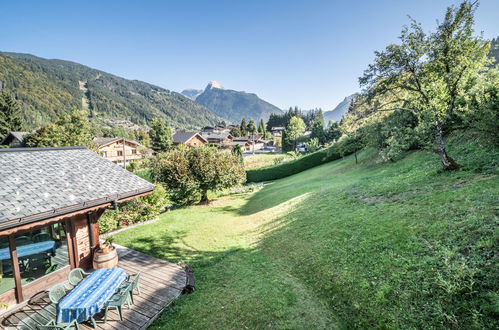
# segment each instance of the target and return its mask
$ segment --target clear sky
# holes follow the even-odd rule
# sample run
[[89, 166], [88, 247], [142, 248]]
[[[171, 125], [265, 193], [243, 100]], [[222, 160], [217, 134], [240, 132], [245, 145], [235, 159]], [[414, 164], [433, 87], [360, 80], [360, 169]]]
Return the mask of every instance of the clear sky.
[[[216, 80], [227, 88], [252, 92], [281, 108], [297, 105], [304, 109], [320, 107], [326, 110], [331, 109], [345, 97], [359, 89], [357, 79], [373, 58], [373, 51], [382, 49], [389, 43], [395, 41], [408, 15], [423, 23], [425, 30], [434, 29], [437, 19], [442, 18], [446, 7], [460, 1], [442, 0], [367, 0], [362, 1], [278, 0], [262, 0], [196, 1], [192, 0], [162, 1], [143, 0], [127, 1], [48, 1], [0, 0], [0, 50], [28, 53], [43, 57], [70, 60], [130, 79], [138, 79], [177, 91], [187, 88], [204, 88], [209, 80]], [[499, 0], [481, 0], [476, 17], [476, 30], [491, 38], [499, 35]]]

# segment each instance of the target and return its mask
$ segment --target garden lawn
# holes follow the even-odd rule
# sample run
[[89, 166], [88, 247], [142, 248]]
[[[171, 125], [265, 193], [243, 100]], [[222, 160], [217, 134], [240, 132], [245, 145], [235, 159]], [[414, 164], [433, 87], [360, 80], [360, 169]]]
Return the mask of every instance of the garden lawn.
[[245, 169], [253, 169], [265, 167], [274, 165], [274, 162], [277, 161], [288, 158], [291, 159], [292, 157], [285, 154], [277, 153], [259, 153], [261, 154], [250, 155], [244, 157], [244, 163]]
[[[499, 279], [497, 265], [499, 184], [497, 177], [498, 153], [468, 137], [455, 137], [450, 152], [464, 166], [463, 170], [450, 173], [442, 172], [436, 156], [425, 152], [412, 152], [399, 162], [391, 164], [377, 164], [373, 152], [365, 151], [359, 156], [361, 163], [356, 166], [352, 157], [329, 163], [268, 184], [258, 192], [221, 197], [209, 206], [197, 206], [172, 211], [162, 215], [160, 221], [117, 234], [115, 242], [165, 260], [191, 264], [195, 270], [198, 289], [192, 294], [183, 296], [165, 311], [152, 325], [152, 329], [263, 328], [287, 328], [292, 329], [319, 328], [497, 328]], [[467, 144], [458, 144], [459, 140], [473, 141]]]

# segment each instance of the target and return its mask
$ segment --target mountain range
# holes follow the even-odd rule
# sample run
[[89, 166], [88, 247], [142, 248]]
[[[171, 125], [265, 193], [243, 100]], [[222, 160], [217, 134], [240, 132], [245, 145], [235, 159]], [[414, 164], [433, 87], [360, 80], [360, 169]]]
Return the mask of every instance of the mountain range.
[[118, 120], [128, 120], [136, 124], [145, 125], [154, 117], [166, 119], [170, 125], [182, 128], [195, 128], [216, 123], [222, 120], [206, 107], [189, 99], [178, 93], [150, 84], [140, 81], [126, 79], [73, 62], [53, 59], [46, 59], [27, 54], [0, 52], [0, 89], [5, 89], [15, 94], [24, 104], [24, 116], [28, 125], [27, 129], [32, 129], [49, 122], [55, 121], [60, 114], [66, 113], [74, 109], [87, 109], [93, 121], [104, 121], [110, 118]]
[[337, 121], [340, 121], [345, 114], [347, 113], [351, 102], [355, 95], [355, 94], [348, 96], [341, 102], [332, 110], [324, 112], [324, 120], [327, 125], [331, 120]]
[[205, 106], [211, 110], [214, 114], [230, 122], [239, 123], [244, 117], [246, 120], [253, 119], [258, 122], [261, 118], [266, 122], [271, 113], [282, 113], [281, 109], [259, 98], [256, 94], [226, 89], [216, 81], [210, 81], [204, 90], [188, 89], [181, 91], [183, 95], [194, 100], [201, 105]]

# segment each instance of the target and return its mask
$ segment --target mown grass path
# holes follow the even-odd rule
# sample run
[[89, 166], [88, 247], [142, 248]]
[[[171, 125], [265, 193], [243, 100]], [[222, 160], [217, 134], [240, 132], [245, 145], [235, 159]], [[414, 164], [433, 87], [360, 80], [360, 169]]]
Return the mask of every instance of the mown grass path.
[[451, 150], [466, 169], [452, 173], [441, 173], [435, 156], [421, 152], [414, 152], [395, 164], [376, 164], [372, 153], [365, 152], [361, 157], [362, 163], [357, 165], [349, 158], [327, 164], [269, 184], [257, 192], [220, 198], [208, 206], [196, 206], [165, 213], [159, 222], [136, 228], [116, 235], [118, 243], [173, 262], [184, 262], [195, 266], [198, 287], [195, 293], [183, 297], [166, 311], [152, 326], [158, 329], [188, 328], [203, 329], [286, 328], [290, 329], [321, 328], [368, 328], [372, 327], [401, 328], [496, 327], [498, 276], [496, 256], [498, 236], [497, 202], [499, 198], [497, 174], [498, 154], [478, 144], [466, 145], [455, 144]]

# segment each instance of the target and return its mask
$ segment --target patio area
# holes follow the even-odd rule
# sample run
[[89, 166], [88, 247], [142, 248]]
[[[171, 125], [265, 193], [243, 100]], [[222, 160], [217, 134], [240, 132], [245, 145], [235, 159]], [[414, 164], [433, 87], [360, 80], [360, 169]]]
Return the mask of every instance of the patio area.
[[[135, 303], [131, 309], [124, 308], [123, 321], [119, 321], [117, 311], [110, 311], [107, 323], [103, 323], [101, 315], [96, 313], [97, 329], [146, 329], [172, 301], [180, 296], [187, 282], [187, 276], [185, 270], [180, 266], [147, 255], [125, 247], [117, 246], [119, 261], [118, 267], [122, 268], [129, 274], [141, 272], [140, 281], [141, 294], [134, 296]], [[20, 320], [36, 313], [43, 315], [43, 309], [50, 303], [47, 292], [45, 291], [34, 296], [25, 303], [20, 305], [15, 309], [0, 316], [0, 325], [5, 329], [16, 329]], [[89, 322], [80, 323], [80, 329], [94, 329]]]

